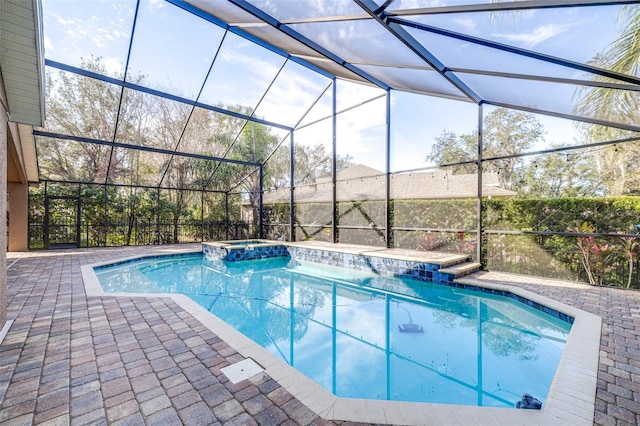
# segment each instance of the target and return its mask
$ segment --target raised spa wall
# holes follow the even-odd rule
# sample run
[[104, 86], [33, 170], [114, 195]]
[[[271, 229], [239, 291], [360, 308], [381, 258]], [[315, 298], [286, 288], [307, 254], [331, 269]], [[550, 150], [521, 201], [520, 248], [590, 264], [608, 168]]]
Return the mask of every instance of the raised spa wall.
[[241, 241], [234, 241], [234, 244], [223, 242], [202, 243], [203, 254], [206, 259], [214, 261], [229, 261], [233, 262], [237, 261], [262, 259], [276, 257], [288, 257], [291, 255], [284, 244], [263, 241], [256, 243], [257, 240], [250, 240], [244, 245], [240, 245]]
[[[569, 323], [575, 322], [573, 317], [559, 311], [505, 290], [480, 286], [456, 281], [460, 277], [479, 270], [479, 266], [471, 269], [465, 269], [463, 273], [456, 271], [455, 265], [446, 265], [385, 257], [351, 253], [310, 247], [300, 247], [265, 241], [258, 243], [251, 243], [246, 246], [221, 242], [207, 243], [201, 244], [204, 257], [211, 261], [236, 261], [262, 259], [277, 257], [289, 257], [294, 260], [333, 266], [367, 272], [371, 272], [384, 277], [407, 278], [424, 282], [432, 282], [453, 287], [490, 294], [508, 297]], [[464, 263], [464, 259], [459, 262]]]
[[236, 261], [260, 259], [285, 256], [290, 257], [294, 260], [310, 262], [368, 272], [372, 272], [385, 277], [409, 278], [421, 281], [451, 281], [456, 277], [452, 274], [438, 273], [442, 265], [421, 262], [358, 254], [347, 253], [316, 248], [288, 246], [283, 244], [250, 244], [246, 247], [221, 243], [203, 243], [203, 254], [206, 259], [214, 261]]

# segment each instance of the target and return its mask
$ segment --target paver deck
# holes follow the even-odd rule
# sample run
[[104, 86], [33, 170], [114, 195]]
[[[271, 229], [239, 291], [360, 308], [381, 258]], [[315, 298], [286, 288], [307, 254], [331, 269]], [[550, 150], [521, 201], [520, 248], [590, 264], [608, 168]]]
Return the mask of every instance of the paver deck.
[[[320, 419], [270, 377], [263, 373], [233, 385], [219, 369], [244, 359], [236, 351], [172, 300], [164, 297], [86, 296], [80, 266], [135, 255], [198, 249], [199, 245], [68, 250], [52, 252], [9, 253], [8, 262], [8, 317], [14, 321], [0, 347], [0, 425], [42, 424], [121, 424], [125, 425], [208, 424], [233, 425], [340, 424]], [[640, 424], [640, 292], [598, 287], [494, 272], [481, 272], [472, 276], [477, 279], [514, 285], [601, 316], [603, 322], [594, 425]]]

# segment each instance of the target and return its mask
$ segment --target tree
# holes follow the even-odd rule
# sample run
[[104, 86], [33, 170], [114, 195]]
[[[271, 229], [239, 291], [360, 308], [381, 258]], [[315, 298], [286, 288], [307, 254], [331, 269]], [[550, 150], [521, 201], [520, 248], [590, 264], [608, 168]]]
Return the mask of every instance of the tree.
[[[507, 156], [524, 152], [536, 144], [542, 137], [544, 132], [542, 124], [531, 114], [504, 108], [499, 108], [494, 110], [485, 117], [483, 133], [483, 158]], [[476, 160], [477, 143], [478, 139], [477, 129], [468, 134], [458, 136], [452, 132], [444, 130], [442, 134], [436, 138], [436, 143], [427, 157], [427, 161], [432, 161], [439, 165], [451, 164]], [[508, 189], [517, 189], [518, 183], [513, 177], [522, 162], [520, 157], [510, 157], [483, 162], [483, 172], [496, 172], [499, 176], [499, 181], [502, 187]], [[453, 173], [475, 173], [478, 169], [474, 163], [452, 166]]]
[[[640, 64], [640, 16], [640, 9], [635, 5], [626, 5], [621, 7], [618, 19], [620, 26], [620, 32], [616, 40], [609, 45], [604, 52], [595, 56], [590, 62], [593, 65], [621, 74], [637, 76]], [[576, 107], [577, 112], [586, 116], [615, 122], [620, 121], [638, 124], [640, 116], [639, 102], [640, 96], [635, 90], [614, 90], [604, 87], [597, 87], [585, 86], [577, 92], [581, 97]], [[616, 130], [603, 127], [586, 126], [586, 130], [606, 136], [611, 136], [610, 132]], [[610, 82], [610, 78], [595, 75], [592, 80], [600, 82]]]
[[[264, 125], [253, 122], [247, 122], [240, 137], [240, 140], [233, 152], [233, 158], [244, 161], [263, 162], [267, 157], [275, 148], [279, 142], [276, 136], [270, 132], [270, 128]], [[250, 172], [250, 175], [246, 176], [236, 175], [238, 181], [242, 180], [240, 185], [243, 190], [248, 196], [252, 209], [253, 219], [253, 223], [258, 223], [260, 211], [260, 176], [258, 170], [246, 170], [246, 168], [236, 168], [237, 172], [244, 173]], [[270, 169], [263, 168], [263, 182], [267, 182], [271, 180], [271, 176], [266, 173]]]
[[606, 195], [612, 196], [629, 195], [640, 195], [640, 149], [638, 149], [638, 142], [612, 145], [593, 151], [590, 156], [591, 161], [606, 190]]
[[290, 186], [290, 153], [289, 146], [283, 144], [278, 147], [269, 157], [265, 162], [265, 173], [267, 177], [264, 182], [264, 190], [275, 190], [288, 187]]
[[[120, 103], [121, 87], [75, 74], [60, 73], [57, 78], [50, 71], [47, 75], [47, 114], [46, 127], [53, 132], [102, 140], [110, 141], [117, 137], [124, 140], [132, 140], [136, 134], [144, 133], [145, 122], [148, 117], [142, 94], [132, 91], [125, 91]], [[124, 164], [127, 160], [125, 152], [113, 150], [113, 155], [110, 147], [96, 144], [73, 142], [56, 139], [45, 139], [38, 142], [38, 153], [39, 165], [45, 177], [63, 180], [74, 180], [92, 182], [105, 182], [108, 172], [115, 177], [125, 168]], [[101, 74], [106, 74], [106, 69], [100, 58], [92, 57], [82, 61], [82, 68]], [[139, 84], [144, 80], [144, 76], [133, 76], [128, 80]], [[113, 135], [118, 120], [118, 135]]]
[[[231, 116], [224, 115], [174, 102], [158, 99], [158, 123], [154, 136], [157, 144], [166, 149], [176, 149], [180, 152], [192, 153], [215, 157], [223, 157], [229, 154], [228, 149], [241, 133], [243, 121]], [[193, 191], [213, 186], [227, 191], [230, 184], [242, 180], [241, 173], [236, 171], [242, 167], [206, 159], [199, 159], [176, 155], [166, 158], [158, 170], [163, 179], [158, 178], [159, 184], [181, 190], [164, 191], [164, 199], [173, 224], [173, 241], [177, 242], [180, 219], [190, 219], [196, 210], [189, 210], [189, 205], [199, 205]]]
[[[434, 162], [439, 165], [470, 161], [474, 161], [477, 157], [477, 146], [478, 140], [477, 131], [464, 135], [458, 136], [453, 132], [445, 129], [439, 136], [435, 138], [436, 143], [433, 145], [431, 153], [427, 156], [426, 160]], [[469, 174], [478, 172], [476, 163], [468, 163], [466, 164], [459, 164], [451, 167], [452, 173], [457, 174]]]
[[[332, 168], [331, 153], [327, 153], [324, 145], [320, 144], [312, 146], [296, 144], [294, 148], [294, 179], [295, 185], [314, 184], [318, 178], [330, 176], [332, 172]], [[268, 159], [265, 163], [267, 172], [265, 182], [265, 190], [275, 190], [288, 187], [290, 186], [290, 173], [289, 146], [280, 146]], [[350, 155], [342, 156], [337, 155], [336, 158], [336, 164], [337, 170], [341, 170], [353, 166], [355, 163]]]
[[[295, 165], [294, 174], [295, 184], [315, 183], [318, 177], [323, 177], [330, 176], [332, 172], [332, 168], [331, 153], [327, 153], [325, 146], [321, 144], [314, 145], [316, 146], [295, 145]], [[353, 159], [350, 155], [342, 156], [336, 155], [336, 167], [338, 171], [354, 165]]]
[[[532, 147], [543, 137], [544, 132], [542, 124], [532, 114], [503, 108], [498, 108], [487, 115], [484, 121], [483, 146], [483, 158], [506, 156], [525, 152]], [[495, 172], [499, 174], [499, 182], [503, 188], [512, 189], [516, 187], [513, 177], [517, 167], [522, 163], [522, 159], [517, 157], [510, 157], [483, 163], [483, 171], [490, 172]]]
[[[541, 156], [523, 167], [520, 173], [520, 182], [518, 186], [520, 195], [527, 197], [553, 198], [574, 197], [584, 197], [604, 194], [605, 189], [589, 158], [581, 153], [573, 153], [557, 152]], [[563, 146], [555, 144], [551, 148]]]

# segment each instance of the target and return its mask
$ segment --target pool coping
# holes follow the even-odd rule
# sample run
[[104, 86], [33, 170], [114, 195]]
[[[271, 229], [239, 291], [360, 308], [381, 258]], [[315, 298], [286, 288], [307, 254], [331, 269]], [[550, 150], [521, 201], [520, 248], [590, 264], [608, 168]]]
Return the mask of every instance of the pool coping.
[[[502, 291], [507, 291], [572, 316], [574, 321], [543, 408], [539, 410], [521, 410], [510, 408], [482, 407], [443, 404], [339, 398], [303, 374], [263, 348], [186, 296], [178, 294], [158, 293], [107, 293], [102, 289], [93, 267], [155, 256], [151, 255], [126, 256], [121, 259], [82, 265], [81, 270], [87, 296], [110, 297], [143, 297], [147, 298], [168, 297], [214, 333], [245, 358], [251, 358], [264, 368], [264, 372], [320, 417], [327, 420], [410, 425], [431, 424], [511, 424], [532, 425], [561, 423], [576, 425], [592, 425], [594, 417], [602, 318], [591, 314], [521, 288], [478, 280], [471, 277], [460, 278], [455, 282]], [[162, 251], [159, 255], [198, 253], [199, 249], [177, 249], [170, 252]], [[340, 247], [335, 246], [335, 251], [358, 251], [356, 247]], [[377, 256], [383, 255], [384, 250], [370, 247], [367, 252], [375, 252]], [[320, 248], [316, 245], [304, 244], [311, 247]]]
[[213, 246], [229, 248], [241, 248], [238, 243], [245, 243], [246, 245], [257, 246], [268, 246], [281, 245], [284, 243], [280, 241], [269, 240], [256, 238], [258, 239], [251, 239], [231, 240], [236, 244], [232, 244], [226, 241], [222, 241], [206, 242], [208, 244]]

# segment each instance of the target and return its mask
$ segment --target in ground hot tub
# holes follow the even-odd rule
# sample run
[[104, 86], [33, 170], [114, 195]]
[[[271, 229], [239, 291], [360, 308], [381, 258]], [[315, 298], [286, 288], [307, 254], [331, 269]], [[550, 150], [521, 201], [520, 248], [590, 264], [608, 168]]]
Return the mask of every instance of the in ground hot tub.
[[219, 261], [223, 260], [228, 261], [236, 261], [260, 259], [275, 257], [289, 256], [289, 253], [285, 245], [280, 242], [276, 241], [256, 239], [248, 240], [235, 240], [216, 242], [208, 242], [202, 243], [203, 254], [208, 260]]

